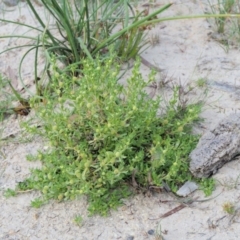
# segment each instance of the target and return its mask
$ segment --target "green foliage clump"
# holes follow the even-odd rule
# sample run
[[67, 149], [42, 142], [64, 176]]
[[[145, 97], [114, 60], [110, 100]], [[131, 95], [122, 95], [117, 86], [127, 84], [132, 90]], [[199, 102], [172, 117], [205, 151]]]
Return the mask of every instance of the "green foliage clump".
[[210, 196], [214, 190], [215, 189], [216, 183], [214, 179], [212, 178], [204, 178], [202, 179], [201, 179], [199, 183], [200, 183], [200, 190], [201, 188], [204, 192], [206, 197], [207, 196]]
[[[160, 186], [165, 182], [174, 190], [180, 184], [192, 178], [188, 168], [188, 155], [197, 143], [198, 137], [191, 134], [191, 127], [193, 122], [198, 119], [200, 107], [197, 103], [182, 108], [178, 102], [178, 89], [176, 88], [167, 108], [158, 116], [159, 109], [161, 105], [161, 98], [151, 99], [145, 90], [148, 85], [156, 79], [154, 73], [149, 74], [149, 79], [146, 83], [139, 71], [140, 62], [138, 61], [127, 81], [127, 87], [118, 83], [119, 67], [113, 57], [103, 60], [84, 60], [82, 74], [78, 77], [72, 77], [60, 73], [53, 63], [53, 77], [51, 85], [52, 90], [51, 94], [46, 94], [42, 103], [32, 102], [32, 106], [36, 111], [43, 124], [42, 128], [28, 127], [29, 132], [41, 134], [51, 143], [50, 151], [41, 151], [35, 158], [42, 161], [42, 169], [32, 169], [31, 176], [18, 186], [18, 190], [36, 189], [42, 192], [42, 202], [51, 199], [63, 200], [74, 199], [79, 195], [88, 195], [90, 214], [99, 213], [105, 216], [110, 208], [115, 208], [121, 203], [121, 199], [131, 194], [130, 185], [137, 184], [140, 189], [147, 189], [149, 185]], [[37, 203], [42, 203], [38, 198]]]

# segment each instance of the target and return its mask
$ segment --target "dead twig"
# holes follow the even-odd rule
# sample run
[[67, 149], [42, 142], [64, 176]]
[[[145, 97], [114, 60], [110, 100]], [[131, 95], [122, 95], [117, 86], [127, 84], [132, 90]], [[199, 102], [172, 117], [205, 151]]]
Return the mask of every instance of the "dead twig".
[[[182, 203], [178, 206], [169, 211], [157, 218], [151, 219], [149, 217], [149, 220], [156, 220], [160, 218], [165, 218], [175, 213], [188, 206], [190, 205], [188, 204], [190, 204], [197, 200], [199, 198], [195, 198], [195, 199], [188, 200], [190, 201], [187, 203]], [[170, 202], [172, 201], [167, 201], [168, 200], [164, 201], [160, 201], [163, 202]]]

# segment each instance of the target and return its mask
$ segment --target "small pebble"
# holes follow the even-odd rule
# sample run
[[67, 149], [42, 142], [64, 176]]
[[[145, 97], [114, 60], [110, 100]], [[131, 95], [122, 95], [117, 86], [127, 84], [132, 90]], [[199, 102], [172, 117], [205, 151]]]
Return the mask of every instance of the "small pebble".
[[134, 237], [132, 236], [127, 236], [126, 240], [134, 240]]
[[152, 229], [148, 231], [149, 236], [150, 235], [154, 235], [154, 232], [156, 232]]
[[198, 189], [198, 185], [195, 182], [187, 181], [177, 192], [176, 194], [179, 196], [185, 197], [192, 193], [193, 192]]
[[22, 172], [21, 171], [21, 167], [17, 165], [13, 165], [15, 166], [12, 166], [12, 168], [15, 172], [16, 173]]

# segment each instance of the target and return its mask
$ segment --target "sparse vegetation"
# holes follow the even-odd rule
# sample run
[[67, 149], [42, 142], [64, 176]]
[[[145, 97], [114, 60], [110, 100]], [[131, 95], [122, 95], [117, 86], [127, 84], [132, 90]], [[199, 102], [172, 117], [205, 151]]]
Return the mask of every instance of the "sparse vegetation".
[[203, 178], [205, 179], [201, 179], [200, 184], [201, 188], [204, 192], [206, 196], [210, 196], [214, 190], [215, 188], [215, 180], [212, 178]]
[[13, 112], [11, 109], [12, 105], [12, 101], [16, 100], [7, 90], [8, 83], [6, 78], [2, 75], [0, 75], [0, 120], [4, 119], [7, 115], [12, 114]]
[[[227, 17], [217, 17], [213, 19], [215, 24], [218, 35], [213, 34], [214, 38], [222, 44], [228, 46], [233, 45], [237, 45], [238, 47], [240, 40], [240, 22], [239, 18], [231, 18], [231, 16]], [[213, 14], [238, 14], [240, 10], [240, 4], [239, 0], [223, 0], [213, 1], [209, 0], [208, 3], [210, 7], [212, 15]]]
[[153, 34], [152, 36], [151, 34], [149, 41], [152, 47], [157, 46], [159, 43], [160, 45], [160, 38], [158, 34]]
[[207, 79], [205, 78], [199, 78], [196, 82], [197, 86], [201, 88], [206, 87], [207, 83]]
[[225, 202], [222, 206], [224, 212], [228, 213], [229, 215], [233, 215], [235, 212], [235, 208], [233, 204], [229, 202]]
[[80, 215], [76, 215], [74, 219], [74, 223], [79, 226], [81, 226], [83, 222], [83, 217]]
[[17, 22], [13, 22], [5, 19], [0, 19], [0, 21], [17, 25], [22, 25], [32, 31], [37, 31], [37, 35], [35, 38], [31, 36], [1, 36], [1, 38], [19, 38], [31, 40], [31, 45], [28, 41], [25, 45], [10, 48], [2, 52], [10, 51], [17, 48], [29, 47], [27, 51], [24, 55], [21, 62], [20, 69], [25, 58], [31, 51], [36, 51], [35, 76], [35, 81], [37, 81], [37, 70], [39, 49], [44, 49], [46, 56], [46, 70], [50, 69], [49, 55], [54, 54], [56, 58], [66, 66], [73, 64], [78, 65], [74, 74], [75, 76], [81, 68], [81, 60], [87, 57], [93, 59], [98, 55], [103, 58], [109, 54], [110, 48], [114, 48], [119, 58], [119, 61], [126, 61], [137, 56], [138, 53], [143, 49], [146, 44], [145, 34], [144, 33], [152, 24], [148, 23], [158, 15], [170, 7], [171, 3], [149, 14], [145, 11], [139, 12], [135, 12], [129, 1], [121, 0], [113, 2], [108, 0], [94, 1], [95, 0], [70, 1], [42, 0], [43, 7], [48, 11], [49, 17], [55, 23], [49, 27], [48, 18], [45, 20], [40, 16], [31, 0], [26, 0], [40, 27], [36, 27]]

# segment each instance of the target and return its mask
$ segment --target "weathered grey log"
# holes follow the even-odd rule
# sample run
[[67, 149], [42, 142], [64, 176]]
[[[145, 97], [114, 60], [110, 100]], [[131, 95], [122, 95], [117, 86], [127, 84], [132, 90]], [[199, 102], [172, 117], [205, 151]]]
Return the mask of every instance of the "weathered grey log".
[[232, 114], [220, 121], [218, 125], [213, 129], [202, 136], [196, 148], [191, 152], [190, 157], [190, 170], [194, 176], [200, 178], [209, 176], [216, 173], [218, 169], [222, 167], [226, 163], [234, 159], [240, 152], [240, 114], [239, 113], [235, 114]]

